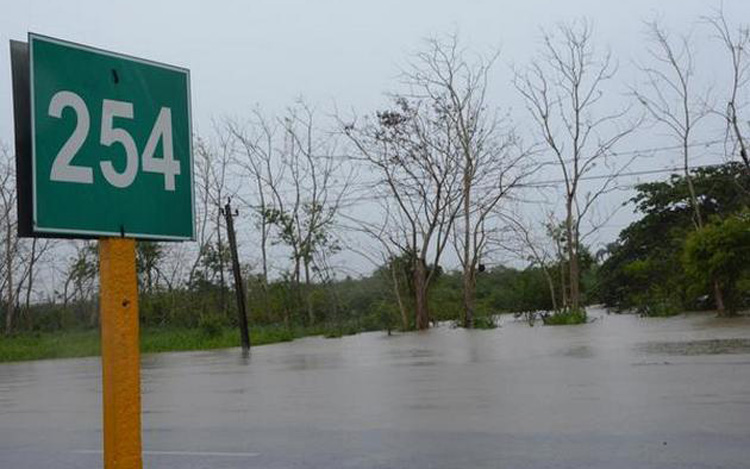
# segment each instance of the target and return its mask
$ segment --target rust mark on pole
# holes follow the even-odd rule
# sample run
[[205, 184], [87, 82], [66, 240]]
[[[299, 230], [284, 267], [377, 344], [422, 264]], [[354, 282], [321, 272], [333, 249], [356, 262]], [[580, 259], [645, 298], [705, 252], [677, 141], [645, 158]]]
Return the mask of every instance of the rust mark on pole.
[[104, 469], [142, 469], [139, 340], [138, 298], [135, 258], [135, 239], [105, 238], [99, 241], [100, 286], [101, 346], [102, 350]]

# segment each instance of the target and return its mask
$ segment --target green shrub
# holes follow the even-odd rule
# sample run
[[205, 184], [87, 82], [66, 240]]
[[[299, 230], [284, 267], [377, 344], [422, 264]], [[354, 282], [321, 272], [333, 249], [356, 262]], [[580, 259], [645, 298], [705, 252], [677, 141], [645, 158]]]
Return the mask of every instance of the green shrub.
[[636, 313], [645, 317], [670, 317], [680, 314], [683, 309], [678, 302], [665, 298], [660, 299], [649, 298], [636, 301]]
[[542, 320], [545, 325], [575, 325], [587, 323], [587, 315], [584, 307], [576, 309], [571, 308], [567, 308], [563, 310], [550, 315], [543, 315]]
[[498, 327], [496, 322], [494, 316], [478, 316], [474, 318], [473, 325], [473, 329], [494, 329]]
[[224, 320], [223, 322], [222, 318], [216, 315], [206, 315], [201, 317], [199, 321], [199, 328], [202, 334], [207, 337], [212, 338], [217, 337], [221, 335], [225, 327]]

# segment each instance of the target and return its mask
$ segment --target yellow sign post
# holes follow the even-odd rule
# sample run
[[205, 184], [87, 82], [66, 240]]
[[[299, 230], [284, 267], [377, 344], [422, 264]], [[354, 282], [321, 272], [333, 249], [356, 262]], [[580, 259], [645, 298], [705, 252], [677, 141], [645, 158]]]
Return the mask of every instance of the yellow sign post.
[[142, 469], [141, 442], [141, 420], [138, 299], [135, 258], [135, 240], [123, 238], [104, 238], [99, 241], [101, 339], [102, 356], [103, 400], [104, 469]]
[[35, 238], [73, 237], [99, 240], [101, 346], [103, 385], [103, 456], [105, 469], [142, 469], [138, 293], [136, 271], [135, 238], [160, 242], [193, 240], [195, 236], [191, 111], [190, 106], [190, 75], [187, 69], [30, 33], [27, 42], [11, 41], [11, 51], [16, 147], [16, 170], [19, 236]]

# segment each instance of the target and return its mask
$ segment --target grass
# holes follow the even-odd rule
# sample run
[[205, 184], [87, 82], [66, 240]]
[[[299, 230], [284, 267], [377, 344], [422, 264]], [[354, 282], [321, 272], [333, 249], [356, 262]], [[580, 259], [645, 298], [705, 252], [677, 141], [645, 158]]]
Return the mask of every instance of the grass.
[[100, 351], [99, 331], [92, 330], [90, 331], [67, 331], [55, 333], [33, 334], [28, 334], [0, 337], [0, 362], [58, 358], [81, 357], [99, 355]]
[[[98, 330], [63, 331], [52, 333], [30, 333], [4, 337], [0, 336], [0, 362], [95, 356], [100, 355], [100, 339]], [[207, 330], [198, 328], [194, 329], [180, 328], [143, 328], [140, 335], [140, 345], [141, 353], [153, 353], [173, 351], [203, 350], [236, 347], [240, 345], [238, 329], [224, 328]], [[282, 326], [264, 326], [251, 328], [251, 342], [253, 346], [289, 341], [306, 336], [324, 335], [320, 328], [310, 329], [300, 328], [288, 329]]]

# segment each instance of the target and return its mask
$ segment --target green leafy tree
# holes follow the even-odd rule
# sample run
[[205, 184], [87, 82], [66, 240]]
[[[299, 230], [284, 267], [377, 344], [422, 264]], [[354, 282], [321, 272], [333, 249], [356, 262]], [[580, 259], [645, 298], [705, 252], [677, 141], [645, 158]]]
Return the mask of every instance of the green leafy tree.
[[750, 273], [750, 211], [745, 210], [741, 213], [729, 217], [723, 220], [717, 220], [690, 234], [686, 240], [683, 258], [683, 264], [689, 277], [694, 280], [705, 289], [711, 281], [717, 281], [722, 291], [727, 309], [727, 314], [733, 314], [744, 302], [743, 293], [738, 286], [741, 280]]
[[[624, 229], [616, 242], [607, 248], [607, 257], [599, 271], [597, 292], [603, 304], [621, 309], [635, 309], [647, 315], [658, 315], [674, 313], [686, 308], [694, 308], [698, 306], [696, 299], [712, 291], [695, 292], [695, 284], [692, 289], [686, 288], [692, 283], [686, 275], [682, 260], [683, 247], [690, 233], [695, 231], [691, 191], [686, 178], [681, 175], [672, 175], [668, 180], [643, 184], [636, 187], [637, 193], [631, 201], [644, 216]], [[729, 163], [722, 165], [693, 170], [691, 180], [696, 199], [701, 204], [700, 210], [708, 219], [725, 218], [742, 210], [750, 201], [748, 193], [742, 189], [750, 182], [750, 177], [740, 163]]]
[[154, 289], [154, 282], [158, 283], [159, 267], [159, 262], [164, 258], [164, 250], [162, 245], [158, 243], [150, 241], [138, 241], [136, 248], [136, 266], [140, 287], [148, 293], [152, 293]]
[[84, 314], [88, 311], [88, 322], [92, 327], [98, 323], [98, 309], [93, 301], [96, 293], [99, 263], [97, 244], [89, 242], [76, 246], [76, 253], [70, 260], [66, 273], [66, 279], [62, 295], [64, 308], [72, 304], [77, 311]]

